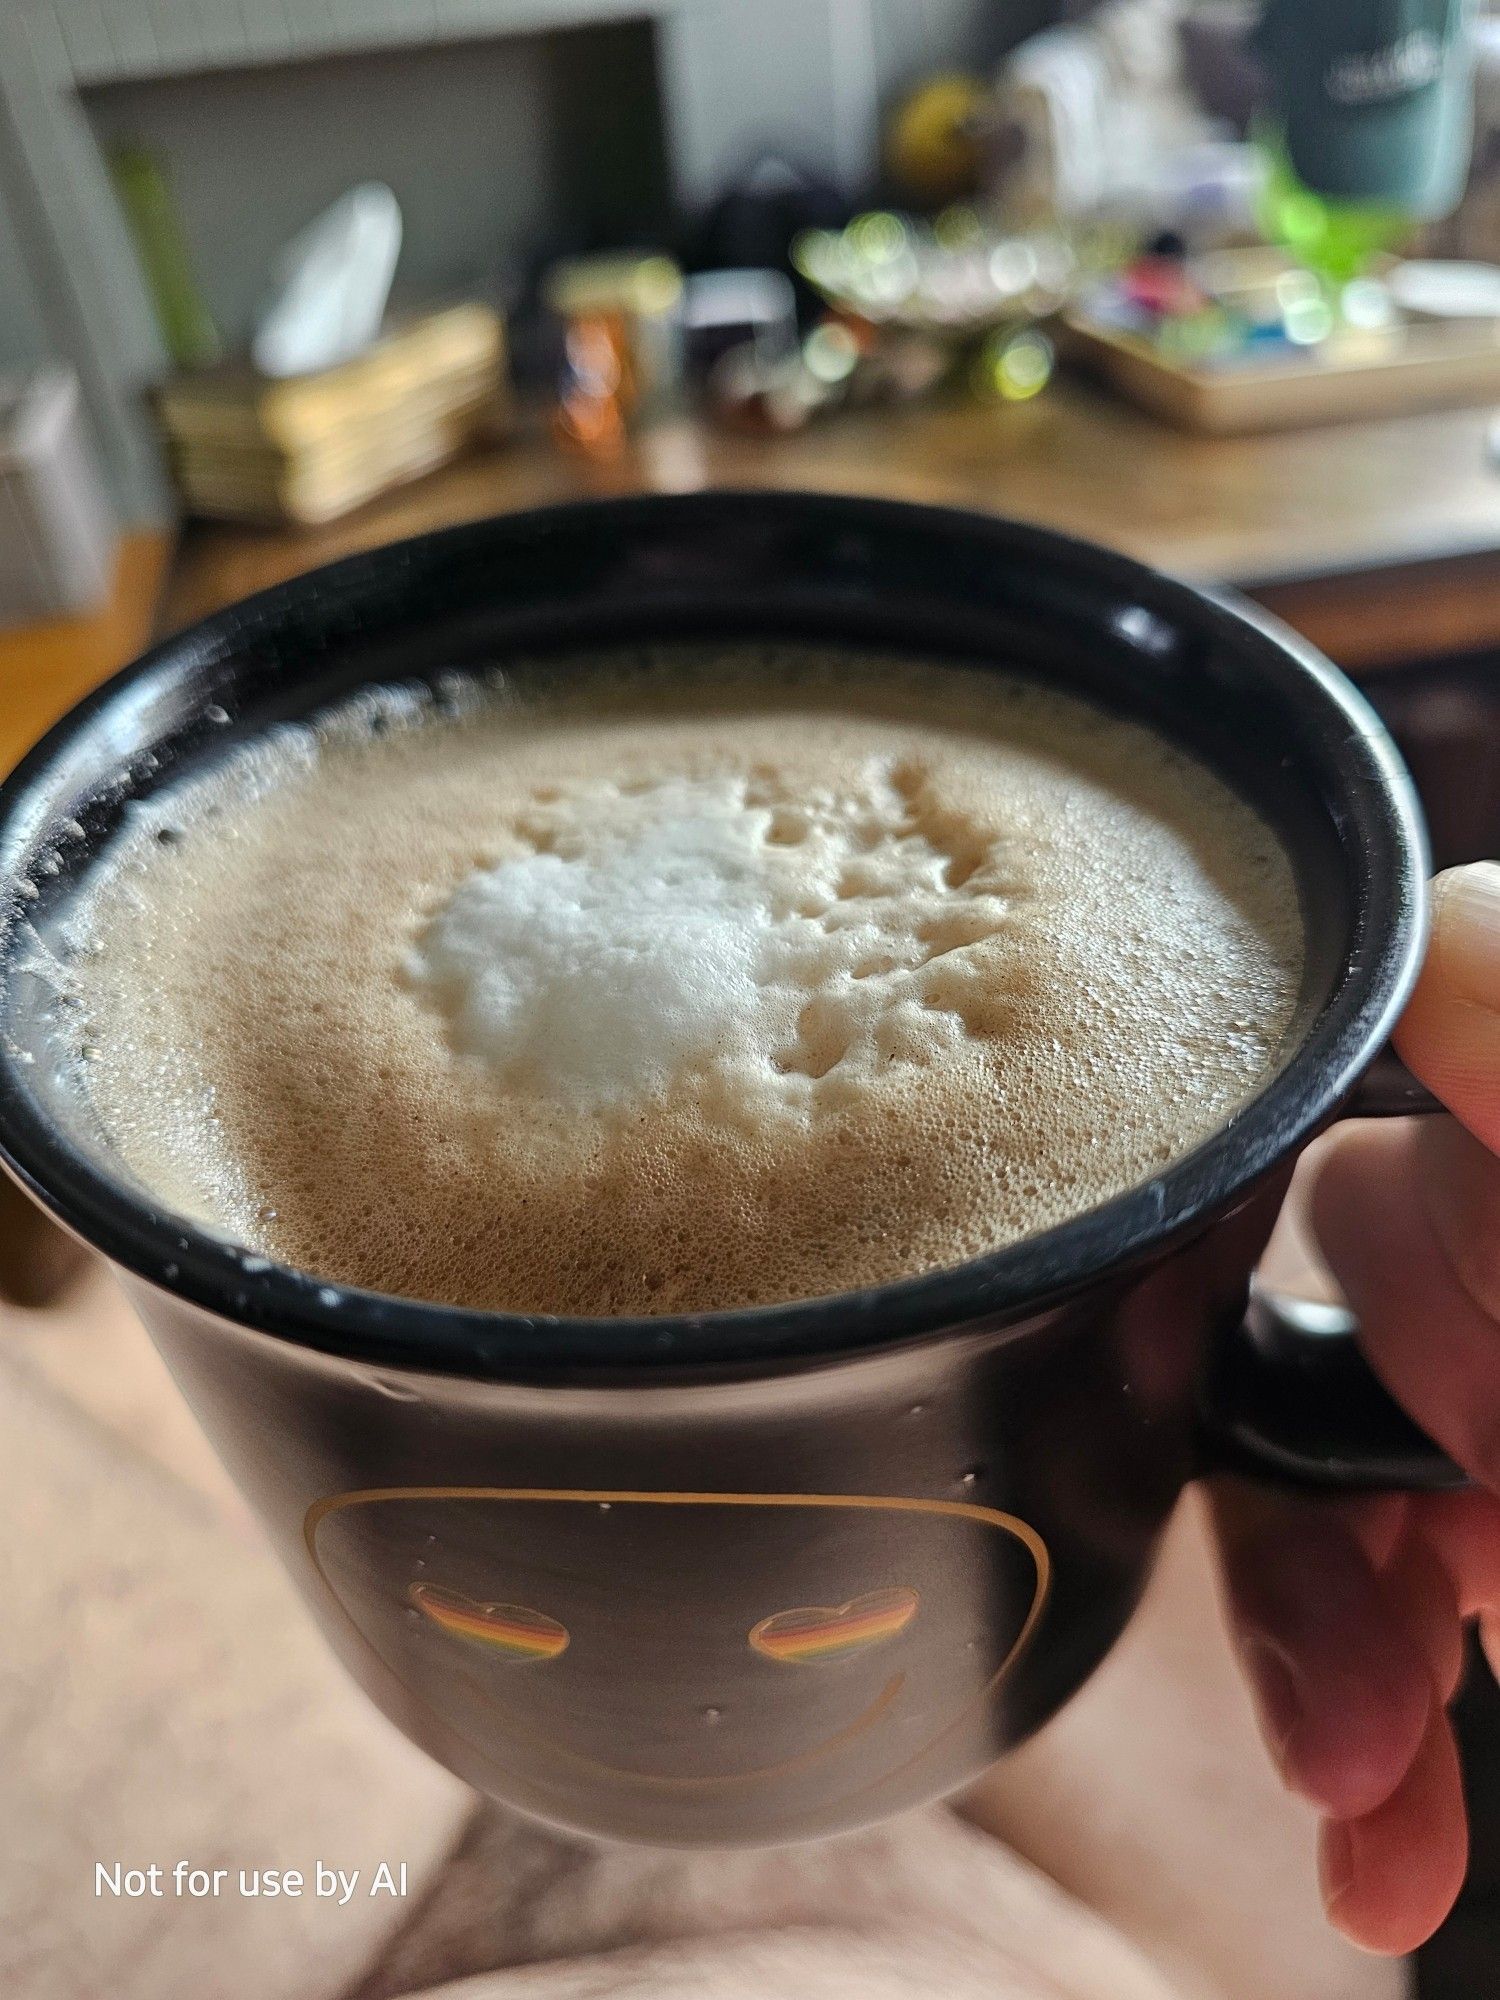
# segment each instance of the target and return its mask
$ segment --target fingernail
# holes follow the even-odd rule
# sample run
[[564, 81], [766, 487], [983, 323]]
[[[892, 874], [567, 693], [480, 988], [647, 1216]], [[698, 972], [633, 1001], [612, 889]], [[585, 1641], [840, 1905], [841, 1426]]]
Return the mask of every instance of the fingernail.
[[1323, 1826], [1320, 1844], [1319, 1871], [1320, 1885], [1326, 1909], [1332, 1918], [1354, 1884], [1355, 1876], [1354, 1844], [1349, 1829], [1343, 1823], [1329, 1822]]
[[1286, 1650], [1264, 1635], [1255, 1634], [1247, 1637], [1242, 1644], [1242, 1659], [1257, 1696], [1265, 1730], [1278, 1765], [1284, 1765], [1292, 1739], [1301, 1720], [1302, 1706], [1299, 1677], [1294, 1663]]
[[1500, 1012], [1500, 863], [1479, 862], [1445, 871], [1434, 883], [1432, 951], [1443, 975], [1462, 998]]

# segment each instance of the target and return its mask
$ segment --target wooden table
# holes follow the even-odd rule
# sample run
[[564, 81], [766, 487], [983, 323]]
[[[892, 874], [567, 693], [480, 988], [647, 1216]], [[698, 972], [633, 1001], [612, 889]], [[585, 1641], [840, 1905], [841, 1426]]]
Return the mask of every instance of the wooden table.
[[1376, 672], [1385, 664], [1500, 645], [1500, 467], [1490, 458], [1488, 410], [1442, 412], [1252, 438], [1210, 439], [1180, 434], [1085, 383], [1062, 379], [1034, 403], [983, 409], [967, 404], [838, 415], [789, 438], [727, 436], [687, 421], [664, 425], [636, 442], [625, 459], [602, 466], [564, 453], [540, 436], [473, 455], [335, 524], [309, 533], [201, 526], [189, 531], [167, 589], [161, 618], [169, 627], [318, 562], [448, 522], [589, 495], [730, 485], [873, 493], [1004, 512], [1112, 544], [1181, 574], [1244, 586], [1349, 667]]
[[1490, 458], [1488, 410], [1445, 412], [1255, 438], [1215, 440], [1179, 434], [1082, 382], [1063, 379], [1034, 403], [1012, 408], [943, 407], [843, 414], [787, 439], [731, 437], [686, 421], [665, 425], [636, 441], [625, 459], [603, 466], [564, 453], [540, 436], [477, 453], [328, 527], [305, 533], [195, 524], [186, 531], [157, 600], [167, 547], [162, 538], [136, 534], [123, 545], [115, 600], [100, 616], [0, 634], [0, 770], [72, 701], [144, 643], [150, 623], [168, 631], [230, 600], [336, 556], [452, 521], [579, 497], [634, 490], [687, 491], [713, 484], [874, 493], [1002, 511], [1116, 545], [1173, 571], [1246, 587], [1363, 679], [1407, 663], [1500, 647], [1500, 472]]
[[158, 533], [133, 533], [121, 540], [110, 598], [97, 612], [83, 617], [58, 618], [20, 628], [0, 629], [0, 776], [50, 724], [146, 643], [153, 627], [171, 549], [171, 537]]

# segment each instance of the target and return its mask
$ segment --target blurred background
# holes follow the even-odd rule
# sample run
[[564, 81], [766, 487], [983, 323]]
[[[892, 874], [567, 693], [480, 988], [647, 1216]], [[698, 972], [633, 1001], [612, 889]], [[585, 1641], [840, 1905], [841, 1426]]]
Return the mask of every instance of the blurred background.
[[[1494, 852], [1500, 840], [1500, 767], [1489, 656], [1500, 639], [1500, 463], [1490, 412], [1500, 398], [1500, 25], [1458, 0], [1395, 4], [1387, 75], [1360, 63], [1361, 8], [1199, 0], [455, 0], [14, 0], [0, 29], [0, 759], [145, 636], [316, 561], [446, 521], [594, 492], [736, 483], [857, 489], [993, 508], [1112, 542], [1168, 568], [1250, 589], [1367, 682], [1417, 769], [1443, 862]], [[1340, 84], [1319, 103], [1305, 83], [1320, 67]]]
[[[1174, 570], [1250, 589], [1366, 682], [1418, 771], [1442, 861], [1497, 851], [1500, 785], [1490, 653], [1500, 641], [1500, 463], [1490, 417], [1500, 398], [1500, 25], [1455, 1], [1400, 5], [1392, 75], [1359, 70], [1360, 8], [1164, 0], [491, 0], [13, 0], [0, 30], [0, 759], [145, 636], [316, 561], [450, 520], [595, 492], [733, 483], [857, 489], [993, 508], [1109, 541]], [[1321, 64], [1345, 84], [1321, 105], [1301, 83]]]
[[[990, 509], [1082, 534], [1191, 577], [1243, 589], [1309, 636], [1361, 682], [1398, 737], [1422, 789], [1439, 865], [1500, 852], [1500, 22], [1459, 0], [1392, 5], [1393, 33], [1371, 50], [1368, 9], [1337, 0], [1073, 0], [10, 0], [0, 10], [0, 771], [89, 686], [159, 633], [320, 561], [455, 520], [594, 494], [748, 484], [857, 491]], [[1495, 1988], [1500, 1840], [1482, 1808], [1500, 1737], [1477, 1686], [1468, 1717], [1479, 1826], [1474, 1886], [1423, 1964], [1423, 1992], [1476, 1996]]]

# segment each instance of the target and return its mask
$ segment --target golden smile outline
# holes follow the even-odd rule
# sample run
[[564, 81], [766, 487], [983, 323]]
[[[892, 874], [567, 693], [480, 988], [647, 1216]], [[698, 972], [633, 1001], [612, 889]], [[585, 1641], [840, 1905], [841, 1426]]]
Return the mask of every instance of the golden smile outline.
[[[314, 1571], [363, 1647], [388, 1674], [394, 1672], [356, 1622], [323, 1567], [316, 1546], [317, 1529], [329, 1515], [352, 1507], [379, 1503], [453, 1500], [527, 1503], [830, 1508], [912, 1512], [969, 1520], [1004, 1532], [1021, 1542], [1033, 1559], [1036, 1580], [1032, 1603], [1014, 1643], [996, 1671], [935, 1736], [897, 1767], [858, 1789], [851, 1799], [895, 1779], [936, 1750], [979, 1705], [991, 1697], [1012, 1670], [1032, 1638], [1050, 1593], [1051, 1565], [1046, 1545], [1033, 1527], [1016, 1517], [977, 1503], [904, 1496], [682, 1492], [618, 1489], [529, 1489], [490, 1487], [423, 1486], [358, 1489], [319, 1500], [309, 1507], [304, 1520], [304, 1539]], [[546, 1751], [613, 1778], [663, 1788], [710, 1788], [760, 1781], [803, 1767], [859, 1736], [884, 1714], [904, 1686], [905, 1676], [897, 1673], [868, 1708], [846, 1728], [788, 1762], [721, 1777], [675, 1778], [599, 1763], [539, 1736]], [[471, 1741], [442, 1717], [433, 1715], [440, 1727], [456, 1736], [485, 1762], [499, 1766], [492, 1752]], [[465, 1674], [461, 1678], [497, 1708], [481, 1685]]]
[[[464, 1671], [456, 1677], [488, 1708], [500, 1715], [509, 1731], [540, 1746], [550, 1756], [557, 1756], [592, 1774], [663, 1789], [714, 1789], [788, 1775], [849, 1743], [877, 1722], [899, 1695], [907, 1680], [904, 1672], [893, 1673], [879, 1693], [851, 1723], [807, 1749], [777, 1763], [742, 1771], [696, 1776], [678, 1776], [640, 1771], [594, 1759], [517, 1719], [472, 1675]], [[465, 1737], [471, 1748], [492, 1759], [492, 1754]]]

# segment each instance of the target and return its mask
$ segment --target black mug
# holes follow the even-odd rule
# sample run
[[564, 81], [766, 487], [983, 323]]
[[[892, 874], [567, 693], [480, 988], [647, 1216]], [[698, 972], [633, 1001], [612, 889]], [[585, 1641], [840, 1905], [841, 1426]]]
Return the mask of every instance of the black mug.
[[[1223, 1463], [1332, 1485], [1441, 1484], [1456, 1476], [1372, 1383], [1347, 1332], [1245, 1302], [1300, 1146], [1349, 1101], [1412, 987], [1424, 943], [1424, 837], [1408, 780], [1372, 711], [1324, 659], [1266, 618], [1099, 549], [993, 518], [835, 497], [715, 494], [583, 505], [466, 526], [344, 561], [231, 608], [160, 646], [72, 712], [0, 791], [0, 1151], [8, 1168], [60, 1221], [111, 1260], [192, 1407], [261, 1517], [334, 1647], [373, 1698], [410, 1736], [479, 1788], [572, 1830], [668, 1843], [781, 1841], [846, 1829], [953, 1790], [1050, 1717], [1107, 1653], [1140, 1595], [1160, 1529], [1185, 1480]], [[690, 635], [778, 636], [1000, 664], [1142, 720], [1208, 762], [1266, 815], [1292, 857], [1307, 926], [1306, 978], [1288, 1056], [1226, 1128], [1149, 1181], [1059, 1226], [962, 1266], [857, 1293], [753, 1310], [626, 1321], [478, 1313], [362, 1293], [262, 1261], [158, 1203], [113, 1160], [68, 1078], [49, 954], [64, 950], [69, 894], [136, 800], [282, 719], [310, 714], [370, 681], [447, 681], [510, 657]]]

